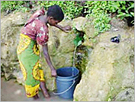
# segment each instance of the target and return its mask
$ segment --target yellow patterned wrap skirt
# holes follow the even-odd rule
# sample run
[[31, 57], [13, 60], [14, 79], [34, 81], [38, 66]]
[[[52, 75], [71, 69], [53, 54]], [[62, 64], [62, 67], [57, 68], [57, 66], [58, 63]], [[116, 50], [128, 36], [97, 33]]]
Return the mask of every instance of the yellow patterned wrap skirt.
[[39, 62], [39, 57], [40, 59], [39, 55], [40, 53], [39, 49], [39, 45], [36, 42], [26, 35], [22, 34], [20, 34], [20, 38], [18, 47], [17, 48], [17, 53], [20, 65], [21, 70], [23, 74], [23, 78], [25, 82], [25, 88], [27, 97], [32, 97], [36, 95], [37, 94], [38, 94], [40, 83], [42, 81], [44, 81], [44, 73]]

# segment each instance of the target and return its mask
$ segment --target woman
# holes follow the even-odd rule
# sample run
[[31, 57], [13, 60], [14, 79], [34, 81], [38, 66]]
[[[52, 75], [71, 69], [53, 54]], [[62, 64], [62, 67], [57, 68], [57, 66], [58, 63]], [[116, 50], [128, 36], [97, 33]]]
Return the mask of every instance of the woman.
[[20, 65], [23, 75], [25, 82], [25, 88], [27, 97], [34, 97], [32, 98], [37, 99], [39, 98], [38, 94], [39, 88], [40, 87], [42, 91], [45, 98], [49, 98], [50, 96], [47, 91], [45, 84], [43, 69], [42, 69], [40, 64], [39, 61], [40, 57], [39, 56], [40, 52], [39, 51], [39, 44], [42, 45], [44, 55], [47, 62], [51, 70], [51, 75], [54, 77], [58, 76], [54, 67], [51, 62], [50, 57], [48, 53], [48, 46], [47, 44], [49, 36], [48, 35], [48, 23], [50, 26], [54, 26], [66, 32], [69, 30], [71, 30], [71, 27], [69, 26], [63, 27], [57, 24], [63, 20], [64, 16], [62, 9], [57, 5], [52, 5], [54, 6], [50, 6], [48, 9], [47, 15], [45, 15], [45, 12], [43, 8], [42, 9], [35, 12], [26, 23], [24, 27], [23, 27], [21, 31], [19, 44], [17, 48], [17, 52]]

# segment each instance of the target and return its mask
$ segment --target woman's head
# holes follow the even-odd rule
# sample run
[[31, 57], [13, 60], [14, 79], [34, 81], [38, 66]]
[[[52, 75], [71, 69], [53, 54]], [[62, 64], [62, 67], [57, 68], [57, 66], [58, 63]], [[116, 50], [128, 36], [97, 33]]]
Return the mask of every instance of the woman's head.
[[49, 7], [47, 12], [48, 22], [50, 25], [55, 25], [63, 20], [64, 16], [64, 14], [61, 8], [57, 5], [54, 5]]

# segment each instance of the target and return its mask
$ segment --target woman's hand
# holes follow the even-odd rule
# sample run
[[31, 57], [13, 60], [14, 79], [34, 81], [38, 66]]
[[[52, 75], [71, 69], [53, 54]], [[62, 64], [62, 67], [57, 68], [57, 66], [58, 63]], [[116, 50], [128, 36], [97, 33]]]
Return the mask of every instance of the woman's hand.
[[50, 59], [50, 57], [48, 51], [48, 46], [49, 45], [45, 44], [41, 47], [43, 47], [43, 51], [46, 61], [49, 66], [51, 70], [51, 73], [52, 77], [56, 77], [57, 75], [55, 68], [54, 68]]
[[51, 72], [52, 77], [56, 77], [57, 75], [56, 70], [54, 69], [52, 69]]

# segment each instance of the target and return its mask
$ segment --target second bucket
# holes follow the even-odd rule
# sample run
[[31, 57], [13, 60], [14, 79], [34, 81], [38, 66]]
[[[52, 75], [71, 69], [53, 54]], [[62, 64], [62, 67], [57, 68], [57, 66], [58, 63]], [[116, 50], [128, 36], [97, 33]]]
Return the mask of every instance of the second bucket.
[[73, 67], [65, 67], [57, 69], [57, 76], [56, 81], [57, 91], [57, 95], [63, 98], [69, 99], [73, 99], [73, 95], [75, 88], [78, 83], [80, 78], [79, 77], [79, 70], [77, 68]]

